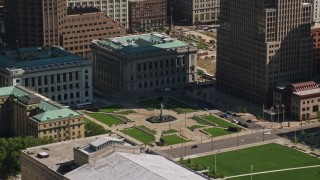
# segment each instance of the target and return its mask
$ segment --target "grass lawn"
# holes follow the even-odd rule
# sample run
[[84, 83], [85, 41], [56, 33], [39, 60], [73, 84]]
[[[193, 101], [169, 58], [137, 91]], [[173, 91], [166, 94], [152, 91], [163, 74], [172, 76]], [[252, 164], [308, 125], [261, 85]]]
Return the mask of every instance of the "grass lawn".
[[112, 131], [104, 129], [104, 127], [86, 118], [83, 118], [84, 122], [85, 133], [85, 137], [94, 136], [102, 134], [112, 133], [110, 132]]
[[121, 109], [122, 109], [124, 108], [118, 105], [113, 105], [111, 106], [106, 106], [99, 109], [99, 111], [109, 113], [120, 110]]
[[[253, 179], [264, 180], [319, 180], [320, 178], [320, 167], [318, 167], [314, 168], [302, 169], [294, 170], [279, 172], [269, 173], [267, 174], [253, 175]], [[231, 180], [247, 180], [251, 177], [249, 176], [243, 176], [245, 177], [231, 178]]]
[[177, 109], [177, 112], [180, 113], [184, 113], [184, 112], [188, 113], [197, 111], [197, 109], [192, 106], [180, 101], [176, 100], [172, 98], [169, 98], [167, 102], [175, 109], [172, 110]]
[[[250, 168], [252, 163], [254, 166], [254, 172], [258, 172], [272, 170], [288, 168], [297, 167], [303, 166], [316, 165], [320, 164], [320, 160], [318, 159], [293, 149], [276, 144], [268, 144], [265, 145], [249, 148], [218, 154], [216, 155], [217, 161], [217, 173], [221, 173], [226, 176], [236, 175], [250, 173]], [[192, 159], [192, 162], [197, 163], [202, 166], [210, 167], [210, 169], [214, 169], [214, 155], [211, 155]]]
[[95, 113], [91, 114], [88, 113], [86, 114], [97, 120], [109, 126], [115, 125], [122, 124], [122, 121], [119, 120], [109, 115], [102, 113]]
[[207, 126], [198, 125], [194, 125], [190, 127], [186, 127], [189, 129], [193, 131], [196, 129], [202, 128]]
[[177, 144], [184, 142], [189, 142], [192, 140], [187, 140], [179, 136], [174, 134], [175, 135], [162, 136], [164, 137], [162, 137], [164, 141], [166, 146], [170, 145]]
[[204, 129], [202, 130], [208, 133], [214, 137], [226, 135], [231, 133], [230, 132], [225, 130], [226, 129], [216, 128], [206, 128], [208, 129]]
[[235, 126], [235, 125], [227, 121], [215, 116], [211, 115], [206, 115], [208, 116], [200, 116], [203, 118], [216, 124], [221, 127], [225, 127], [226, 128], [230, 126]]
[[155, 137], [148, 134], [140, 130], [135, 128], [130, 128], [132, 129], [120, 130], [124, 133], [136, 139], [145, 144], [149, 144], [151, 142], [155, 140]]
[[152, 111], [154, 109], [160, 109], [160, 105], [161, 103], [159, 98], [154, 98], [152, 99], [147, 99], [138, 101], [138, 103], [137, 104], [141, 106], [150, 111]]
[[174, 129], [170, 129], [170, 130], [163, 131], [162, 134], [169, 134], [179, 132], [179, 131]]
[[122, 111], [116, 112], [116, 114], [127, 115], [132, 114], [137, 112], [133, 110], [124, 110]]

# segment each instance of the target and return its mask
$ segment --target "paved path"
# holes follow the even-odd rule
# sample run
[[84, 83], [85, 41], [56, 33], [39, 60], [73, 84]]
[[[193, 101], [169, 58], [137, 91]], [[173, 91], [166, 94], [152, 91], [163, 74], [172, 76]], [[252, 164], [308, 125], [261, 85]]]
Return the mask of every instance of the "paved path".
[[236, 178], [237, 177], [248, 176], [252, 175], [265, 174], [275, 172], [289, 171], [291, 170], [304, 169], [311, 168], [320, 167], [320, 165], [315, 165], [311, 166], [307, 166], [301, 167], [290, 168], [282, 169], [267, 171], [252, 173], [238, 175], [225, 177], [224, 179]]

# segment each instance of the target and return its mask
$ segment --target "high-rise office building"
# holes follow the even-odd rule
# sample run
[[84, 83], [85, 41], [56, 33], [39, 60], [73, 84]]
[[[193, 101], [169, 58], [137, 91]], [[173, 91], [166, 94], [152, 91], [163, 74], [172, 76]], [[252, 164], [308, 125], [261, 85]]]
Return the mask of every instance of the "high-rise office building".
[[314, 22], [318, 22], [320, 19], [320, 0], [312, 0], [313, 6], [313, 20]]
[[190, 24], [190, 25], [207, 24], [218, 23], [219, 19], [220, 7], [220, 0], [168, 0], [168, 9], [170, 9], [169, 13], [172, 13], [173, 20], [177, 23]]
[[248, 100], [258, 104], [265, 103], [271, 105], [272, 88], [279, 83], [284, 81], [295, 82], [306, 81], [310, 79], [312, 74], [312, 57], [313, 39], [310, 33], [312, 18], [312, 7], [311, 0], [297, 0], [293, 1], [281, 0], [239, 0], [235, 1], [227, 0], [221, 0], [220, 26], [218, 30], [217, 65], [217, 88], [228, 93]]
[[9, 45], [19, 47], [38, 47], [43, 46], [58, 45], [75, 54], [84, 57], [84, 56], [89, 57], [90, 51], [89, 45], [93, 39], [101, 39], [107, 37], [113, 37], [127, 34], [125, 28], [120, 27], [118, 23], [113, 22], [111, 18], [106, 17], [106, 14], [93, 7], [73, 7], [67, 8], [67, 0], [7, 0], [6, 7], [6, 29]]

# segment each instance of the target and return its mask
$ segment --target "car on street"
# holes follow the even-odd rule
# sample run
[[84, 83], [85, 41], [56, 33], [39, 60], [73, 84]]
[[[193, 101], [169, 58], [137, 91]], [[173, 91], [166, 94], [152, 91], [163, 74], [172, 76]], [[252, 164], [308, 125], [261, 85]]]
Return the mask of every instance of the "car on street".
[[191, 148], [191, 149], [198, 148], [198, 145], [193, 145]]
[[246, 122], [251, 123], [252, 121], [253, 120], [250, 119], [246, 120]]
[[232, 122], [236, 124], [238, 124], [238, 121], [234, 119], [232, 119]]
[[270, 135], [272, 133], [269, 131], [262, 133], [265, 135]]

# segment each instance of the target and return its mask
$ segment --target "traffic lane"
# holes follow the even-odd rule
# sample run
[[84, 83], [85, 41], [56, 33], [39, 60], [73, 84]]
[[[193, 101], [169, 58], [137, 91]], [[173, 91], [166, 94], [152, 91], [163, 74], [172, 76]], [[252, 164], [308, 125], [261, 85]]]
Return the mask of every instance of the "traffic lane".
[[207, 152], [214, 150], [216, 150], [234, 147], [260, 142], [281, 138], [272, 131], [270, 135], [263, 135], [263, 132], [259, 133], [249, 134], [251, 135], [238, 136], [226, 139], [219, 140], [215, 141], [211, 141], [203, 143], [197, 144], [199, 146], [196, 148], [192, 148], [193, 145], [186, 146], [164, 150], [164, 152], [172, 156], [173, 157], [179, 157], [189, 155], [197, 154]]

